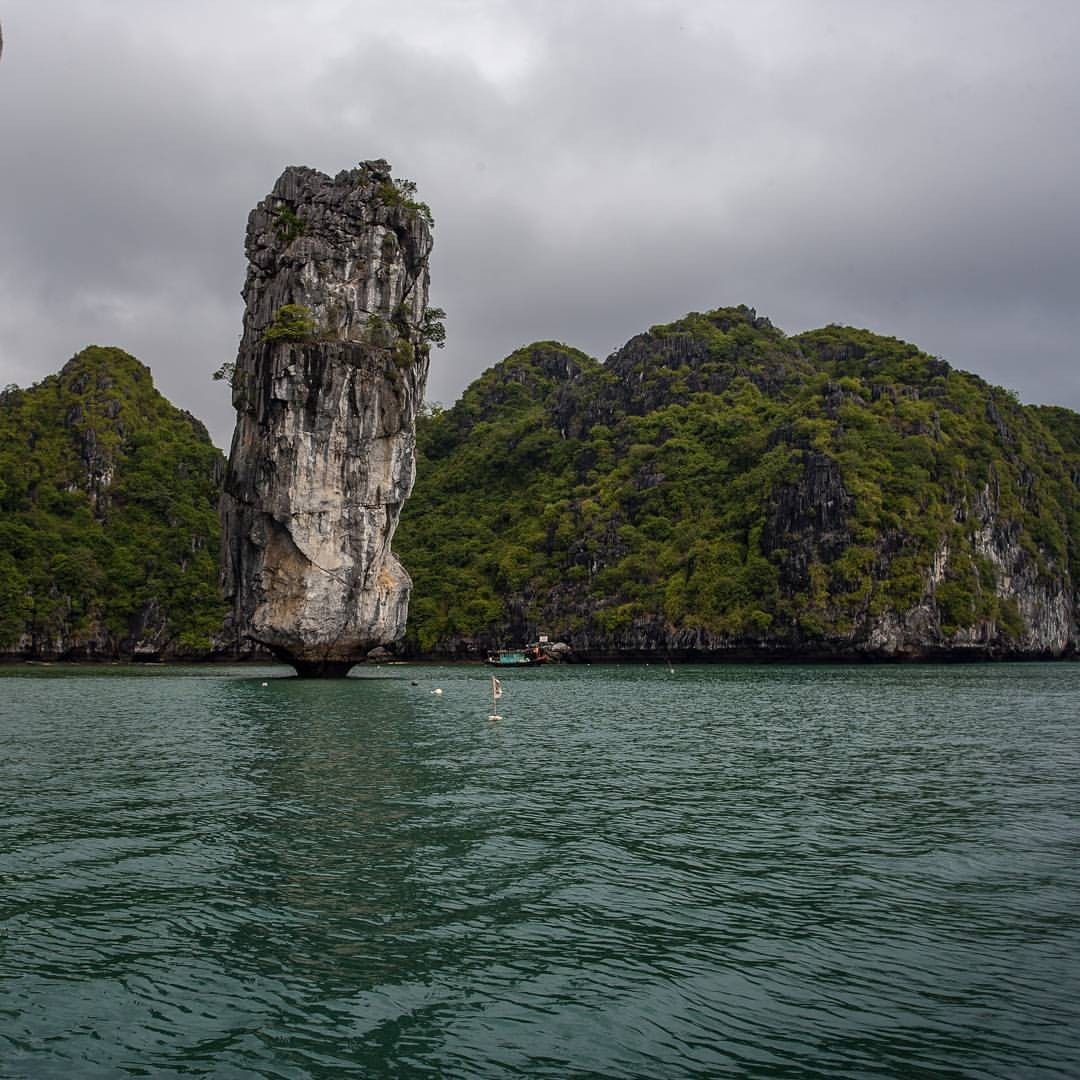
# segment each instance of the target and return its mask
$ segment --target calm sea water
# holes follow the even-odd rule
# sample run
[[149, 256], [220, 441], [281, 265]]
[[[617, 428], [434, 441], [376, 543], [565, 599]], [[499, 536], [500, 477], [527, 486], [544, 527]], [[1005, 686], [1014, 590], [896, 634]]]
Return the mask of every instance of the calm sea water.
[[1080, 1064], [1080, 664], [890, 668], [738, 667], [586, 667], [503, 672], [502, 721], [491, 722], [488, 669], [386, 666], [339, 682], [299, 682], [282, 669], [7, 669], [0, 674], [0, 1072], [2, 1077], [1077, 1077]]

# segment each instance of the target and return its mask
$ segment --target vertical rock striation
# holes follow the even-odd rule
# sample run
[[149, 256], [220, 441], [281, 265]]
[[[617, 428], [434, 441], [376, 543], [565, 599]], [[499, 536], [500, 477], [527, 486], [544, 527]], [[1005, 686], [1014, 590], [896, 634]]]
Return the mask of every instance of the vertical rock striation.
[[331, 178], [309, 168], [289, 167], [249, 217], [246, 239], [248, 261], [243, 334], [232, 380], [237, 417], [222, 502], [223, 584], [235, 636], [257, 642], [307, 676], [343, 675], [372, 648], [393, 642], [404, 634], [411, 580], [391, 551], [391, 540], [415, 475], [414, 422], [425, 388], [432, 331], [427, 306], [431, 240], [429, 210], [411, 199], [411, 186], [393, 181], [386, 161], [371, 161]]

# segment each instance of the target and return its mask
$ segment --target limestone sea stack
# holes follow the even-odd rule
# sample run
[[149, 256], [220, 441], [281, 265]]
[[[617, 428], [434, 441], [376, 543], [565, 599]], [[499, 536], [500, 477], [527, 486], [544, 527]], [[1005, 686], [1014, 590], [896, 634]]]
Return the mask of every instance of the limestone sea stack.
[[412, 183], [392, 180], [389, 164], [377, 159], [331, 178], [310, 168], [288, 167], [249, 217], [246, 236], [247, 269], [243, 334], [231, 382], [237, 417], [222, 499], [224, 593], [231, 606], [230, 627], [238, 642], [257, 642], [305, 676], [342, 676], [374, 647], [390, 645], [404, 634], [411, 580], [391, 551], [392, 537], [415, 476], [414, 420], [423, 399], [431, 343], [441, 338], [442, 326], [427, 309], [431, 239], [429, 208], [415, 200]]

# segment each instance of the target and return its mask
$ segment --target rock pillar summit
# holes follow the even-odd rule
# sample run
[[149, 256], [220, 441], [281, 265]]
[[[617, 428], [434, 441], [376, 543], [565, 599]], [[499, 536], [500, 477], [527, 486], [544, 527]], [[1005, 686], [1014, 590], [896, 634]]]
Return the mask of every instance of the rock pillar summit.
[[411, 580], [391, 551], [391, 540], [415, 475], [414, 420], [423, 399], [431, 343], [442, 338], [442, 326], [427, 309], [431, 239], [429, 210], [413, 199], [413, 184], [392, 180], [389, 164], [379, 159], [331, 177], [307, 168], [289, 166], [249, 217], [246, 238], [247, 269], [243, 334], [232, 378], [232, 395], [237, 417], [222, 499], [223, 583], [236, 639], [256, 641], [305, 676], [342, 676], [373, 647], [391, 643], [404, 634]]

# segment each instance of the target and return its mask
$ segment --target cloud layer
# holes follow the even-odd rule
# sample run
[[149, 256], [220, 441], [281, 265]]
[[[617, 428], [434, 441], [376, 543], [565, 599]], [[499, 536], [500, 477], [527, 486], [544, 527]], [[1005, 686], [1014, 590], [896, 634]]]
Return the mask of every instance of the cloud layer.
[[791, 332], [836, 321], [900, 336], [1035, 401], [1080, 406], [1080, 205], [1073, 190], [1080, 154], [1074, 130], [1080, 91], [1074, 60], [1080, 39], [1080, 9], [1071, 3], [977, 0], [879, 5], [837, 0], [702, 4], [688, 0], [551, 0], [543, 5], [493, 0], [418, 0], [393, 13], [383, 4], [326, 0], [149, 5], [135, 0], [88, 0], [73, 6], [9, 0], [4, 9], [0, 91], [4, 197], [0, 202], [0, 384], [41, 379], [87, 343], [120, 345], [150, 365], [163, 393], [206, 420], [220, 445], [233, 427], [226, 391], [209, 374], [235, 353], [240, 326], [245, 216], [287, 164], [307, 164], [331, 173], [366, 158], [388, 157], [397, 174], [415, 179], [437, 218], [432, 301], [448, 310], [449, 346], [434, 357], [428, 396], [449, 403], [479, 372], [528, 340], [555, 337], [602, 357], [639, 330], [690, 311], [745, 301]]

